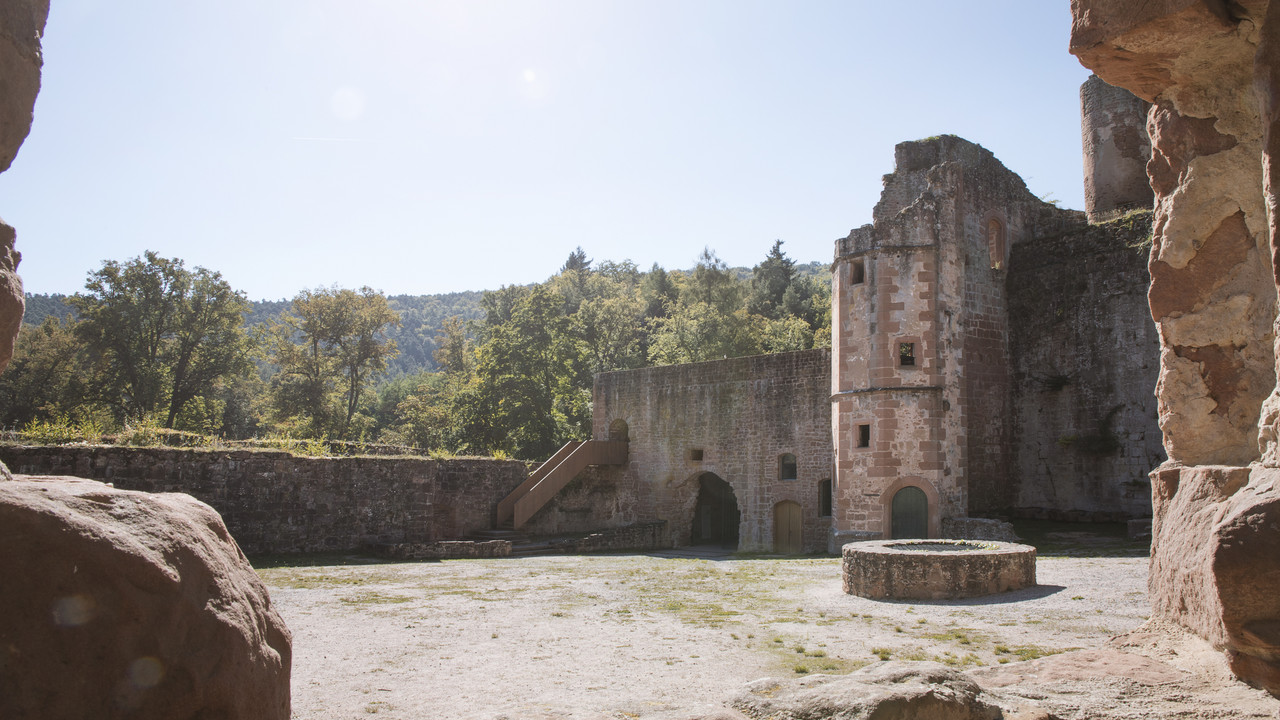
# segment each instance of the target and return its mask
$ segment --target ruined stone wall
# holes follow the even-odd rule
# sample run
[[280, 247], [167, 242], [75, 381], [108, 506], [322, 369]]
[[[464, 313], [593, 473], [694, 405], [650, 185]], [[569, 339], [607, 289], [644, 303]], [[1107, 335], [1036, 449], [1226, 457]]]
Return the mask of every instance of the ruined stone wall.
[[1012, 508], [1016, 516], [1046, 519], [1112, 521], [1151, 515], [1149, 472], [1166, 459], [1157, 422], [1155, 388], [1159, 364], [1159, 337], [1147, 310], [1147, 244], [1151, 228], [1149, 212], [1065, 234], [1017, 244], [1011, 254], [1008, 283], [1014, 415], [1015, 487]]
[[1146, 164], [1150, 156], [1150, 140], [1146, 130], [1146, 118], [1150, 105], [1126, 90], [1112, 86], [1093, 74], [1080, 89], [1085, 206], [1090, 222], [1101, 222], [1128, 211], [1149, 209], [1153, 202], [1153, 194], [1146, 175]]
[[426, 543], [460, 538], [471, 532], [490, 528], [496, 504], [528, 475], [526, 463], [481, 459], [303, 458], [281, 452], [219, 451], [101, 447], [36, 447], [0, 446], [0, 458], [15, 472], [25, 474], [70, 475], [110, 482], [120, 489], [187, 493], [217, 509], [235, 540], [247, 554], [288, 553], [354, 549], [373, 544]]
[[[826, 550], [830, 518], [819, 515], [821, 482], [832, 477], [829, 352], [822, 349], [599, 374], [595, 380], [593, 437], [607, 440], [611, 424], [618, 420], [626, 422], [630, 441], [627, 467], [598, 469], [618, 487], [616, 517], [628, 523], [666, 519], [668, 537], [675, 546], [688, 544], [701, 474], [712, 473], [731, 485], [741, 514], [738, 548], [745, 551], [773, 550], [774, 507], [785, 500], [799, 503], [802, 513], [802, 545], [807, 552]], [[796, 479], [779, 479], [779, 458], [785, 453], [796, 455]]]
[[[887, 535], [891, 496], [905, 484], [921, 488], [930, 500], [929, 534], [940, 534], [940, 520], [1005, 509], [1013, 499], [1008, 333], [1005, 287], [1010, 247], [1041, 233], [1084, 224], [1084, 214], [1056, 209], [1031, 195], [1023, 182], [982, 147], [951, 135], [897, 145], [895, 173], [888, 176], [874, 224], [857, 229], [837, 243], [833, 291], [833, 420], [837, 462], [837, 527], [849, 537]], [[915, 363], [903, 365], [899, 349], [905, 342], [915, 346]], [[872, 427], [870, 446], [860, 449], [859, 425]]]

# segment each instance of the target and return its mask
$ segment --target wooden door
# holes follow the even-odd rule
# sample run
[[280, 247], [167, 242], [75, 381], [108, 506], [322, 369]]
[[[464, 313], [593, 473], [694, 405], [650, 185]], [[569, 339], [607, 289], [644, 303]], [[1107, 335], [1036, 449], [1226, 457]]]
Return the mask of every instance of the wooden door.
[[891, 514], [891, 539], [928, 538], [928, 500], [923, 490], [913, 486], [907, 486], [898, 491], [892, 499]]
[[803, 551], [802, 536], [802, 515], [800, 505], [793, 501], [782, 501], [775, 506], [774, 519], [774, 552], [782, 554], [798, 554]]

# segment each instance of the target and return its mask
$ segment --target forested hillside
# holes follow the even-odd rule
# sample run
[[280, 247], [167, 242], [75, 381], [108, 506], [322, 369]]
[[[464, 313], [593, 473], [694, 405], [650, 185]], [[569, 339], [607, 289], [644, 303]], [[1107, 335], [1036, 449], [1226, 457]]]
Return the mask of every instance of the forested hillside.
[[426, 453], [543, 458], [565, 441], [588, 436], [592, 378], [597, 372], [812, 348], [830, 343], [830, 293], [827, 264], [796, 265], [776, 242], [756, 267], [729, 268], [707, 249], [690, 270], [641, 269], [631, 262], [593, 261], [579, 247], [546, 282], [479, 292], [389, 297], [369, 288], [304, 290], [290, 300], [249, 302], [216, 272], [150, 254], [124, 261], [109, 261], [90, 274], [84, 291], [73, 296], [29, 295], [26, 325], [9, 369], [0, 378], [0, 423], [42, 440], [123, 432], [148, 438], [171, 430], [223, 438], [282, 438], [289, 443], [353, 442], [405, 445]]

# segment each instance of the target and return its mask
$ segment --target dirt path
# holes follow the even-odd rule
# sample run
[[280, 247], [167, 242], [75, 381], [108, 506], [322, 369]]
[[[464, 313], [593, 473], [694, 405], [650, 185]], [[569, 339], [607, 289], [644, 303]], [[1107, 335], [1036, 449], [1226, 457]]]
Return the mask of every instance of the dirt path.
[[1136, 629], [1146, 618], [1146, 557], [1039, 558], [1039, 587], [978, 601], [887, 603], [842, 594], [838, 559], [708, 559], [641, 556], [587, 556], [401, 564], [326, 565], [261, 569], [276, 605], [294, 634], [293, 717], [307, 719], [377, 716], [393, 718], [622, 718], [693, 712], [719, 707], [748, 681], [762, 677], [845, 672], [881, 659], [938, 661], [957, 667], [996, 666], [1080, 647], [1098, 647], [1109, 637]]

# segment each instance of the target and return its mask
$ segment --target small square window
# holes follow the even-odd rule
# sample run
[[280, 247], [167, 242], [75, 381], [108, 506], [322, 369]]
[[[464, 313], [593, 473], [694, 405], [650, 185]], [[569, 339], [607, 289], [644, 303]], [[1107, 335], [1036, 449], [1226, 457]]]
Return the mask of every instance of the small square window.
[[915, 343], [899, 343], [899, 362], [900, 366], [915, 366]]
[[690, 461], [695, 462], [702, 462], [704, 456], [703, 449], [691, 449], [689, 452], [689, 457]]
[[857, 447], [862, 448], [866, 448], [870, 446], [870, 442], [871, 426], [868, 424], [860, 424], [857, 429]]
[[865, 281], [865, 265], [863, 260], [857, 260], [852, 263], [850, 272], [851, 278], [851, 284], [863, 284]]

